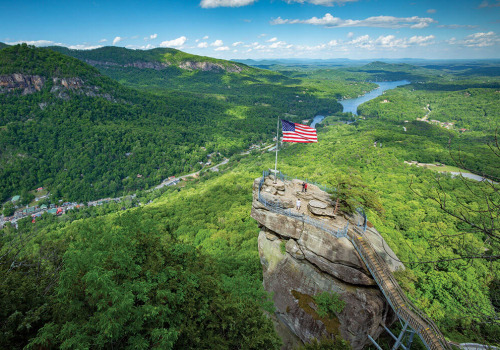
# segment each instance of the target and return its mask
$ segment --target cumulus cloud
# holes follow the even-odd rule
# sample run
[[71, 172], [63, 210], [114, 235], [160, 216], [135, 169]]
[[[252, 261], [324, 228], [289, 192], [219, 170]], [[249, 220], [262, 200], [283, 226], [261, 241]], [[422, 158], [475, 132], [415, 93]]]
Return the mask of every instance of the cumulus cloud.
[[99, 40], [100, 43], [107, 42], [107, 39], [103, 38], [104, 39]]
[[426, 27], [431, 23], [437, 23], [434, 19], [427, 17], [417, 17], [419, 16], [407, 17], [379, 16], [371, 17], [362, 20], [342, 19], [338, 17], [333, 17], [330, 13], [326, 13], [322, 18], [313, 17], [305, 20], [295, 19], [283, 19], [279, 17], [270, 22], [274, 25], [289, 24], [304, 24], [319, 25], [327, 27], [368, 27], [391, 28], [400, 28], [404, 27], [417, 28], [417, 29]]
[[217, 47], [219, 47], [223, 45], [223, 41], [219, 39], [216, 40], [210, 44], [210, 46]]
[[70, 49], [81, 50], [90, 50], [100, 48], [104, 46], [100, 45], [93, 45], [81, 44], [77, 44], [79, 45], [74, 45], [66, 46]]
[[208, 47], [208, 43], [206, 42], [201, 42], [196, 46], [199, 48], [206, 48]]
[[171, 40], [164, 41], [160, 43], [160, 47], [182, 47], [187, 40], [188, 39], [184, 36], [181, 36], [181, 37]]
[[282, 41], [276, 41], [278, 42], [274, 42], [270, 45], [269, 46], [270, 49], [283, 48], [286, 46], [286, 42]]
[[146, 37], [144, 37], [144, 39], [145, 41], [152, 40], [157, 38], [158, 34], [154, 33], [156, 34], [151, 34], [150, 36]]
[[206, 40], [210, 37], [207, 35], [203, 37], [203, 40]]
[[273, 42], [277, 41], [277, 37], [274, 37], [268, 40], [266, 41], [269, 42]]
[[406, 48], [410, 46], [426, 46], [433, 43], [434, 35], [424, 36], [414, 36], [410, 38], [398, 38], [393, 35], [382, 35], [375, 39], [373, 39], [368, 35], [364, 35], [345, 43], [349, 46], [357, 48], [372, 50], [379, 48], [388, 49]]
[[453, 38], [448, 41], [451, 44], [455, 44], [462, 45], [468, 47], [473, 47], [478, 48], [492, 46], [500, 43], [500, 38], [492, 31], [488, 32], [481, 32], [473, 34], [467, 36], [461, 40], [457, 40]]
[[283, 0], [285, 1], [289, 4], [294, 3], [298, 3], [302, 4], [304, 3], [308, 3], [316, 5], [329, 6], [334, 6], [335, 4], [341, 6], [347, 3], [352, 2], [356, 2], [359, 0]]
[[230, 48], [226, 46], [220, 46], [222, 47], [218, 47], [213, 50], [217, 51], [226, 51], [230, 50]]
[[348, 38], [352, 38], [354, 35], [354, 33], [353, 32], [349, 32], [347, 35]]
[[205, 8], [230, 7], [240, 7], [249, 5], [254, 3], [257, 0], [202, 0], [200, 3], [200, 7]]
[[118, 36], [116, 37], [115, 37], [113, 41], [113, 45], [115, 45], [119, 42], [123, 40], [123, 38]]
[[258, 34], [258, 38], [261, 38], [267, 36], [267, 34], [263, 33], [259, 35]]
[[22, 41], [11, 42], [7, 42], [8, 45], [15, 45], [25, 43], [28, 45], [31, 45], [39, 47], [50, 46], [65, 46], [61, 43], [57, 43], [52, 41], [46, 40], [42, 40], [28, 41], [20, 40]]
[[243, 44], [243, 42], [241, 41], [237, 41], [239, 42], [235, 42], [231, 45], [234, 47], [238, 46], [239, 45]]

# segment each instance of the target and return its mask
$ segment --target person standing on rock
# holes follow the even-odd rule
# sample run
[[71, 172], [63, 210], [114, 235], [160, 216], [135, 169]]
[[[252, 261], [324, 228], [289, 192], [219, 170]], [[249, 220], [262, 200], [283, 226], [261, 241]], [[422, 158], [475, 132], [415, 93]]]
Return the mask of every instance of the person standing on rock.
[[299, 211], [301, 206], [301, 202], [300, 199], [297, 199], [296, 203], [297, 211]]
[[307, 185], [307, 183], [304, 183], [304, 192], [308, 193], [307, 192], [308, 183]]
[[306, 188], [306, 184], [307, 183], [303, 182], [302, 187], [302, 192], [305, 192]]

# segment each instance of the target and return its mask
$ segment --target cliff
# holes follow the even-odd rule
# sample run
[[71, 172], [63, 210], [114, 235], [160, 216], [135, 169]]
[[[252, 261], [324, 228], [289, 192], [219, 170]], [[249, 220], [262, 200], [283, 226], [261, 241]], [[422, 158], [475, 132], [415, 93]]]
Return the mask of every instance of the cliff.
[[[290, 208], [290, 215], [304, 216], [317, 220], [313, 223], [277, 213], [259, 201], [259, 188], [260, 178], [254, 181], [252, 217], [259, 222], [261, 229], [258, 240], [258, 247], [263, 270], [263, 282], [266, 290], [272, 292], [276, 310], [276, 318], [281, 325], [278, 329], [288, 328], [303, 342], [339, 334], [349, 342], [354, 349], [360, 349], [371, 343], [367, 336], [369, 335], [376, 339], [383, 330], [383, 325], [389, 326], [396, 319], [393, 312], [362, 260], [349, 240], [344, 237], [338, 238], [318, 227], [318, 223], [323, 223], [334, 229], [342, 230], [349, 223], [352, 227], [358, 218], [334, 213], [333, 204], [329, 194], [310, 184], [307, 193], [302, 192], [301, 181], [297, 180], [273, 183], [272, 179], [267, 177], [261, 187], [261, 198], [270, 203], [280, 202], [282, 207]], [[313, 297], [324, 291], [337, 293], [346, 304], [345, 308], [332, 319], [320, 317]], [[402, 264], [391, 258], [395, 256], [378, 232], [373, 228], [368, 228], [365, 235], [374, 248], [385, 261], [391, 271], [405, 268]], [[300, 210], [295, 209], [297, 198], [302, 202]], [[291, 348], [293, 342], [289, 342], [284, 348]]]

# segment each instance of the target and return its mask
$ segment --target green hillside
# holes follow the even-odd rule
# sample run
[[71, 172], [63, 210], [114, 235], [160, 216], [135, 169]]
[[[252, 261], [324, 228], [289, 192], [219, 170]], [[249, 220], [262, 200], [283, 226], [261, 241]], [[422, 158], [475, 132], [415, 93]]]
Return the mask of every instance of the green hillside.
[[[96, 69], [78, 60], [47, 49], [18, 45], [4, 49], [0, 54], [0, 75], [6, 79], [13, 73], [23, 73], [27, 82], [0, 93], [0, 147], [2, 154], [0, 161], [0, 199], [4, 200], [23, 190], [28, 191], [40, 186], [46, 187], [57, 197], [69, 200], [89, 200], [156, 185], [168, 176], [199, 170], [201, 162], [206, 162], [208, 154], [214, 152], [227, 156], [246, 149], [250, 144], [270, 139], [274, 133], [277, 114], [290, 111], [282, 100], [278, 106], [258, 104], [243, 105], [230, 103], [207, 97], [175, 93], [165, 93], [159, 97], [126, 88], [102, 74]], [[300, 104], [296, 112], [306, 111], [311, 115], [323, 108], [337, 110], [341, 107], [334, 101], [319, 102], [314, 96]], [[37, 77], [41, 77], [39, 91], [35, 87]]]
[[[257, 154], [230, 164], [222, 174], [212, 173], [181, 188], [170, 189], [150, 205], [93, 218], [103, 209], [91, 208], [71, 213], [63, 221], [47, 215], [34, 225], [28, 220], [21, 223], [19, 231], [31, 238], [17, 259], [36, 262], [47, 249], [55, 252], [53, 259], [44, 263], [43, 284], [35, 285], [35, 277], [27, 281], [23, 275], [30, 270], [1, 271], [10, 282], [2, 300], [8, 300], [7, 307], [0, 308], [11, 321], [2, 325], [6, 341], [23, 340], [38, 345], [82, 342], [86, 345], [94, 336], [99, 347], [105, 347], [111, 342], [130, 344], [138, 331], [143, 344], [150, 344], [156, 333], [148, 331], [163, 323], [162, 312], [175, 313], [177, 317], [168, 322], [167, 330], [180, 329], [168, 348], [188, 348], [205, 344], [202, 337], [191, 336], [194, 327], [215, 327], [211, 318], [201, 314], [199, 303], [224, 311], [219, 314], [223, 323], [233, 300], [239, 300], [239, 313], [234, 314], [233, 333], [242, 331], [241, 317], [248, 317], [245, 344], [251, 348], [257, 348], [267, 341], [265, 348], [274, 348], [271, 329], [254, 314], [247, 314], [253, 306], [268, 307], [262, 287], [262, 276], [257, 247], [258, 224], [250, 218], [252, 182], [262, 170], [274, 166], [274, 154]], [[280, 153], [279, 168], [287, 174], [346, 189], [354, 203], [364, 203], [369, 218], [401, 260], [405, 262], [407, 271], [397, 276], [408, 296], [434, 320], [450, 340], [461, 342], [497, 343], [500, 327], [487, 317], [495, 317], [500, 283], [498, 260], [483, 259], [464, 260], [459, 257], [477, 255], [498, 255], [499, 246], [459, 220], [446, 214], [431, 200], [434, 177], [429, 170], [403, 164], [409, 153], [389, 143], [383, 148], [372, 146], [383, 131], [403, 136], [403, 132], [385, 128], [373, 121], [366, 121], [356, 125], [340, 125], [321, 128], [318, 144], [286, 146]], [[490, 192], [485, 184], [467, 183], [444, 176], [440, 181], [449, 194], [448, 205], [452, 208], [465, 199], [473, 207], [484, 207], [482, 198], [466, 194], [467, 186]], [[189, 282], [216, 289], [219, 297], [208, 290], [194, 291], [189, 283], [181, 289], [166, 290], [143, 271], [158, 271], [160, 265], [169, 276], [158, 275], [169, 281], [176, 268], [183, 273], [175, 275], [175, 283]], [[6, 228], [0, 252], [18, 241], [13, 231]], [[165, 293], [168, 311], [155, 298], [143, 297], [141, 293]], [[138, 197], [143, 203], [156, 194], [139, 193]], [[175, 327], [187, 317], [196, 319], [180, 328]], [[237, 341], [235, 336], [218, 347], [222, 349]], [[58, 257], [64, 257], [65, 265], [57, 273]], [[49, 287], [54, 273], [60, 276], [55, 286]], [[29, 321], [34, 328], [14, 328]], [[138, 316], [144, 321], [134, 325], [130, 320]], [[109, 318], [113, 319], [111, 328], [105, 326]], [[422, 142], [427, 138], [426, 133], [420, 133]], [[215, 338], [210, 332], [207, 341]], [[205, 278], [213, 279], [207, 286]], [[183, 292], [191, 297], [182, 299]]]
[[8, 45], [4, 43], [0, 42], [0, 49], [2, 49], [9, 46], [10, 45]]
[[[274, 154], [262, 150], [240, 155], [253, 143], [269, 142], [275, 134], [277, 115], [299, 122], [323, 111], [328, 117], [318, 128], [318, 144], [285, 144], [279, 154], [278, 168], [286, 174], [340, 189], [341, 211], [363, 206], [369, 218], [407, 268], [396, 276], [409, 298], [435, 321], [450, 341], [500, 345], [498, 315], [500, 295], [499, 196], [498, 184], [465, 180], [403, 163], [409, 160], [467, 166], [492, 178], [499, 176], [496, 126], [499, 122], [497, 95], [498, 78], [490, 66], [483, 77], [472, 76], [447, 69], [443, 76], [434, 69], [376, 62], [366, 67], [274, 72], [245, 67], [241, 72], [187, 70], [175, 65], [191, 55], [169, 49], [138, 51], [114, 48], [77, 52], [16, 45], [0, 50], [0, 199], [43, 186], [50, 190], [54, 199], [84, 201], [131, 191], [137, 195], [121, 202], [74, 210], [60, 217], [46, 214], [32, 222], [30, 217], [20, 220], [18, 230], [8, 224], [0, 232], [0, 348], [52, 348], [279, 349], [280, 343], [264, 310], [272, 313], [273, 306], [262, 285], [262, 271], [257, 246], [258, 224], [250, 218], [253, 180], [265, 169], [274, 167]], [[375, 86], [365, 81], [378, 77], [403, 77], [425, 79], [394, 90], [359, 107], [362, 116], [347, 126], [335, 96], [356, 95]], [[204, 171], [201, 176], [158, 191], [147, 191], [167, 176], [198, 171], [211, 153], [214, 162], [231, 157], [219, 172]], [[170, 53], [173, 64], [161, 69], [124, 66], [136, 62], [160, 63]], [[457, 125], [446, 129], [442, 124], [417, 121], [429, 103], [431, 117]], [[96, 59], [117, 63], [92, 67], [83, 61]], [[23, 76], [13, 83], [13, 73]]]

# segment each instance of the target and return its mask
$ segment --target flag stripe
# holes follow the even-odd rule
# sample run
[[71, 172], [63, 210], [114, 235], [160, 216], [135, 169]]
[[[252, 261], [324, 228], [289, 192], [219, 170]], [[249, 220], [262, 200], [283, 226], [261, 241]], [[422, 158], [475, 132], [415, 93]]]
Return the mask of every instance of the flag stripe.
[[290, 122], [282, 119], [282, 124], [283, 142], [313, 143], [317, 141], [317, 134], [316, 129], [310, 127], [306, 125], [295, 123]]

